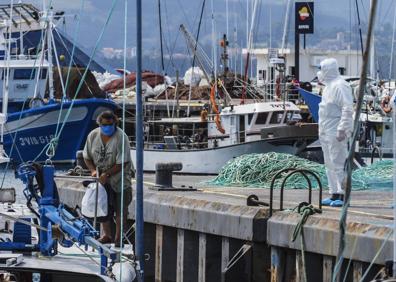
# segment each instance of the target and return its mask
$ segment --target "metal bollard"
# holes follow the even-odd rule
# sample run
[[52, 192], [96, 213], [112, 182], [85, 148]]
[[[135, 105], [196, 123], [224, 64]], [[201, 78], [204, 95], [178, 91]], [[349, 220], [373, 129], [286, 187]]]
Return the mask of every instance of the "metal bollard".
[[151, 189], [161, 191], [197, 191], [191, 186], [186, 187], [184, 184], [180, 187], [174, 187], [173, 184], [173, 172], [175, 171], [179, 171], [183, 169], [182, 163], [157, 163], [156, 166], [155, 181], [155, 185], [149, 188]]
[[76, 166], [79, 166], [83, 168], [84, 169], [88, 169], [85, 163], [83, 156], [83, 151], [80, 150], [76, 152]]
[[173, 188], [173, 184], [172, 179], [173, 175], [173, 171], [179, 171], [183, 169], [182, 163], [157, 163], [156, 165], [156, 169], [155, 186], [161, 187], [165, 189], [168, 188]]

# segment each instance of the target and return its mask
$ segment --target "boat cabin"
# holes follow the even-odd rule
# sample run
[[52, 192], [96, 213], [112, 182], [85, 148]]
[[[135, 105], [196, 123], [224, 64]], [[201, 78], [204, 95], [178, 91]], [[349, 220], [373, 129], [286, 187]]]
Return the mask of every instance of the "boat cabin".
[[[43, 98], [46, 90], [46, 84], [48, 73], [48, 63], [44, 62], [39, 68], [39, 59], [36, 60], [32, 59], [13, 59], [8, 61], [0, 60], [0, 77], [1, 75], [0, 86], [1, 98], [3, 98], [4, 80], [7, 71], [7, 67], [9, 67], [9, 102], [22, 102], [29, 98], [33, 98], [36, 90], [37, 92], [37, 97]], [[35, 88], [37, 83], [37, 90]]]
[[299, 120], [301, 119], [300, 110], [294, 103], [288, 102], [263, 102], [259, 103], [255, 103], [242, 105], [232, 106], [223, 109], [220, 114], [221, 120], [221, 125], [225, 131], [224, 135], [218, 130], [218, 126], [215, 122], [208, 125], [208, 131], [209, 147], [214, 146], [224, 146], [247, 142], [256, 141], [261, 139], [261, 129], [263, 128], [276, 127], [289, 124], [289, 122]]
[[202, 148], [208, 148], [207, 135], [208, 132], [207, 127], [209, 122], [204, 122], [198, 117], [184, 117], [182, 118], [164, 118], [147, 122], [144, 129], [146, 145], [147, 147], [157, 149], [179, 149]]
[[[274, 127], [285, 126], [292, 121], [297, 121], [301, 119], [300, 110], [296, 105], [290, 102], [264, 102], [258, 103], [234, 106], [228, 107], [223, 109], [220, 115], [220, 122], [216, 120], [216, 115], [209, 115], [205, 122], [199, 117], [169, 118], [148, 121], [145, 126], [145, 143], [147, 148], [176, 150], [181, 149], [191, 149], [214, 148], [261, 140], [261, 129]], [[218, 129], [223, 128], [224, 134]]]

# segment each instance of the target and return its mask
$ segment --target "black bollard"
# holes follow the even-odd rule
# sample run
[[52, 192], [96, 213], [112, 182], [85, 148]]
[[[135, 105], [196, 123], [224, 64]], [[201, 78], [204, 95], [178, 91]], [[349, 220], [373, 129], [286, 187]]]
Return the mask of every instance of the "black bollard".
[[180, 187], [175, 187], [174, 188], [172, 179], [174, 170], [175, 171], [181, 171], [183, 167], [182, 163], [158, 163], [157, 162], [156, 167], [155, 186], [150, 187], [150, 189], [161, 191], [193, 191], [197, 190], [195, 189], [191, 186], [185, 187], [187, 186], [183, 185]]
[[155, 185], [164, 188], [164, 189], [169, 188], [173, 188], [172, 178], [173, 174], [173, 171], [179, 171], [183, 169], [182, 163], [157, 163], [156, 166], [156, 172]]

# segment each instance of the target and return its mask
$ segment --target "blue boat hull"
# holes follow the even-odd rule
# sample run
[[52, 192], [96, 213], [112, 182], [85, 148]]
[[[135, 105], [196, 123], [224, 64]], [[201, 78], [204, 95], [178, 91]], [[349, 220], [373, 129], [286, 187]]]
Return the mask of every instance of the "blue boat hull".
[[321, 101], [321, 96], [310, 92], [303, 89], [299, 88], [299, 92], [302, 97], [307, 105], [310, 111], [315, 122], [318, 122], [319, 120], [319, 114], [318, 116], [319, 108], [319, 104]]
[[[55, 135], [57, 130], [59, 115], [61, 114], [60, 122], [58, 131], [60, 130], [63, 120], [71, 106], [72, 102], [65, 102], [61, 108], [61, 104], [56, 103], [43, 106], [38, 108], [26, 110], [9, 114], [4, 137], [4, 146], [7, 153], [14, 162], [33, 161], [44, 161], [48, 158], [45, 153], [47, 145]], [[59, 162], [69, 162], [75, 159], [77, 150], [83, 149], [87, 136], [92, 129], [96, 127], [96, 117], [103, 111], [108, 109], [115, 110], [117, 106], [113, 101], [102, 99], [86, 99], [84, 100], [76, 100], [72, 108], [71, 112], [59, 137], [59, 141], [55, 155], [51, 160]]]

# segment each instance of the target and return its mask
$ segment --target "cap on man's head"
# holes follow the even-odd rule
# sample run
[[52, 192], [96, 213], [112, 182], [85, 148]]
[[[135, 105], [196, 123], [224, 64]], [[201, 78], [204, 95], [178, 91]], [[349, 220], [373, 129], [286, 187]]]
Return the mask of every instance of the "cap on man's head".
[[116, 123], [118, 122], [118, 118], [114, 113], [113, 111], [107, 110], [99, 114], [96, 120], [97, 124], [100, 126], [103, 120], [103, 119], [108, 120], [113, 120], [114, 123]]

